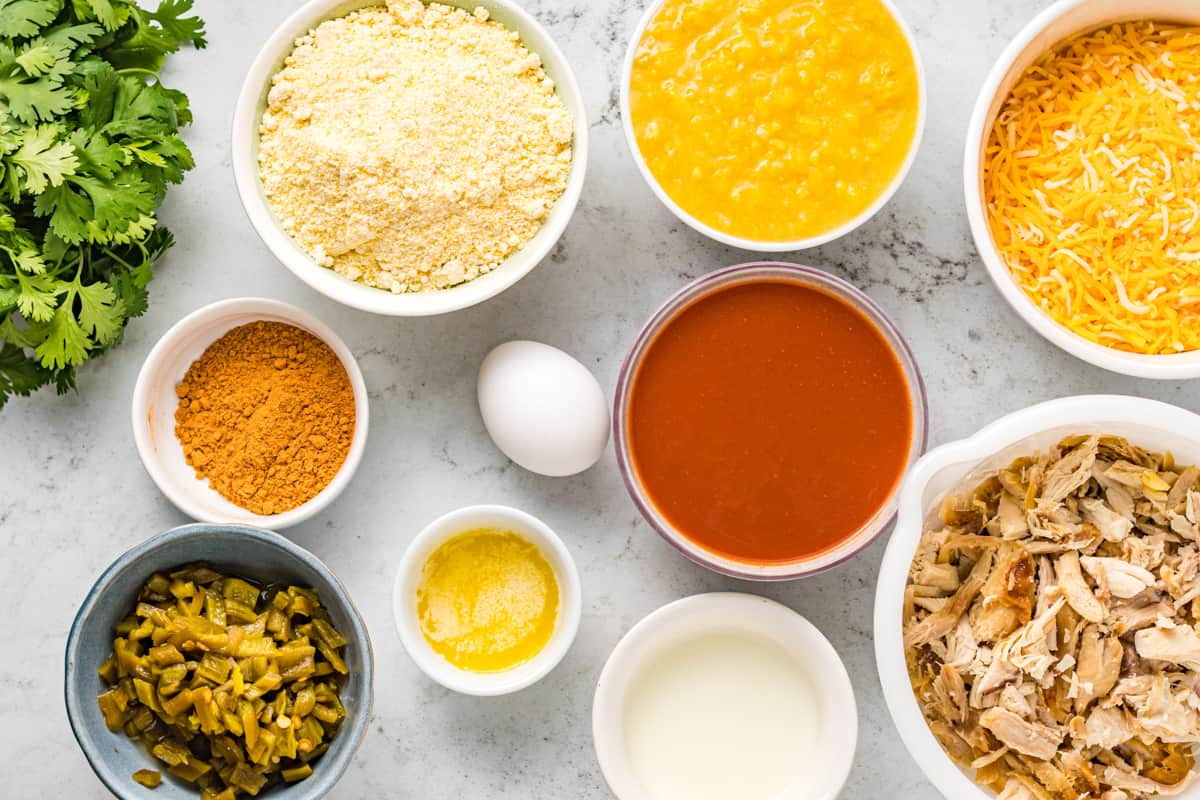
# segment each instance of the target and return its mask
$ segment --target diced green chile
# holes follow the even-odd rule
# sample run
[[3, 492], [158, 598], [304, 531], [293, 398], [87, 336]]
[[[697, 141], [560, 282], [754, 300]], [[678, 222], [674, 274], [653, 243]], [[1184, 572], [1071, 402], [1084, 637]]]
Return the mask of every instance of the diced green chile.
[[[293, 586], [261, 587], [246, 579], [222, 575], [203, 564], [190, 564], [168, 574], [155, 573], [147, 580], [131, 613], [114, 627], [113, 654], [100, 666], [99, 675], [107, 688], [97, 699], [108, 729], [141, 740], [169, 774], [197, 785], [202, 800], [233, 800], [242, 795], [255, 796], [278, 785], [300, 781], [312, 775], [312, 762], [325, 752], [347, 714], [338, 696], [347, 672], [341, 653], [347, 642], [331, 623], [314, 590]], [[143, 768], [132, 775], [134, 780], [152, 789], [162, 781], [161, 771]]]

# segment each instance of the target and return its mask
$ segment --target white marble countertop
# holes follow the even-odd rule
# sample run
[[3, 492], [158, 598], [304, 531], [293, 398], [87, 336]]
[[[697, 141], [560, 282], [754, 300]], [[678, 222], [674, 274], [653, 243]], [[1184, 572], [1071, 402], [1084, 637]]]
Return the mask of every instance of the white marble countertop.
[[[155, 533], [187, 521], [154, 487], [138, 461], [130, 434], [129, 403], [136, 372], [156, 339], [182, 315], [217, 299], [250, 295], [275, 297], [311, 310], [341, 333], [360, 361], [371, 395], [371, 438], [357, 478], [332, 508], [287, 534], [322, 557], [349, 586], [373, 634], [377, 665], [373, 722], [357, 758], [330, 798], [609, 799], [593, 755], [589, 719], [594, 683], [611, 647], [636, 620], [665, 602], [693, 593], [724, 589], [764, 593], [802, 612], [826, 633], [846, 661], [858, 695], [861, 735], [857, 759], [843, 798], [938, 798], [900, 743], [882, 701], [872, 654], [871, 603], [883, 541], [829, 574], [788, 585], [757, 586], [719, 577], [687, 562], [649, 530], [624, 492], [610, 452], [594, 469], [572, 479], [542, 479], [510, 464], [488, 441], [475, 405], [474, 378], [479, 361], [493, 345], [512, 338], [532, 338], [563, 348], [591, 367], [609, 392], [630, 341], [654, 306], [698, 274], [754, 256], [710, 243], [675, 220], [638, 177], [619, 128], [615, 81], [628, 37], [643, 7], [642, 0], [529, 0], [525, 5], [548, 26], [578, 72], [592, 122], [592, 159], [580, 209], [552, 257], [514, 288], [482, 306], [434, 319], [389, 319], [345, 309], [314, 293], [273, 260], [243, 217], [232, 182], [228, 137], [234, 97], [260, 42], [301, 0], [198, 0], [209, 29], [209, 49], [172, 58], [166, 82], [189, 93], [197, 122], [186, 134], [199, 164], [161, 211], [179, 241], [156, 273], [149, 314], [129, 325], [124, 344], [81, 372], [78, 395], [14, 400], [0, 415], [0, 608], [9, 621], [0, 655], [0, 795], [13, 798], [106, 797], [73, 740], [62, 703], [62, 651], [73, 613], [94, 579], [119, 553]], [[923, 149], [904, 187], [873, 221], [836, 244], [783, 258], [818, 266], [855, 282], [890, 312], [914, 348], [929, 390], [932, 446], [964, 436], [1003, 413], [1052, 397], [1089, 391], [1138, 394], [1200, 409], [1200, 381], [1175, 384], [1133, 380], [1099, 371], [1053, 348], [1008, 309], [984, 272], [967, 230], [960, 188], [961, 144], [975, 93], [1002, 46], [1046, 3], [1041, 0], [896, 0], [917, 33], [929, 78], [930, 111]], [[402, 651], [390, 617], [393, 572], [410, 537], [437, 514], [473, 502], [503, 502], [529, 510], [557, 529], [575, 553], [585, 586], [585, 608], [578, 640], [564, 662], [541, 684], [513, 696], [484, 700], [454, 695], [426, 680]]]

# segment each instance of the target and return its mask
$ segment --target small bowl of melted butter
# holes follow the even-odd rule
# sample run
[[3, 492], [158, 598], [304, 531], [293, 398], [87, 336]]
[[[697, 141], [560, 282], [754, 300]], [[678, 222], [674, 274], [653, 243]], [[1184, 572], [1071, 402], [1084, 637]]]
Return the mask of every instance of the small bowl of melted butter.
[[582, 607], [579, 575], [567, 547], [549, 526], [531, 515], [507, 506], [482, 505], [455, 510], [433, 521], [415, 537], [404, 554], [397, 575], [393, 599], [395, 619], [403, 645], [418, 667], [437, 683], [463, 694], [487, 696], [511, 693], [532, 685], [551, 671], [565, 655], [577, 633]]

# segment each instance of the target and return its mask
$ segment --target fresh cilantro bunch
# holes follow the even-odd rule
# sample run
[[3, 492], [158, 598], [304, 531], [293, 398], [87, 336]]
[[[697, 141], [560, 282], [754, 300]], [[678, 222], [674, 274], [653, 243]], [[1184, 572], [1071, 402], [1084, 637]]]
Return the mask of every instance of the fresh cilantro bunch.
[[202, 20], [187, 16], [194, 0], [161, 0], [156, 11], [143, 10], [132, 0], [0, 0], [0, 408], [12, 394], [24, 395], [53, 382], [61, 394], [75, 387], [75, 367], [119, 342], [127, 320], [146, 311], [152, 267], [173, 242], [170, 232], [158, 226], [155, 213], [169, 183], [178, 183], [194, 161], [177, 131], [192, 120], [185, 95], [163, 87], [156, 78], [166, 55], [189, 43], [198, 48], [206, 45]]

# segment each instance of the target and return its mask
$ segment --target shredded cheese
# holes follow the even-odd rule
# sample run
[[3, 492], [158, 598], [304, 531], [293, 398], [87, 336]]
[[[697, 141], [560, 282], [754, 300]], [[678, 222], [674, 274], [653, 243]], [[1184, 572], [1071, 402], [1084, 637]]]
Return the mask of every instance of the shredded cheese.
[[1070, 39], [1029, 67], [1000, 109], [985, 151], [984, 192], [992, 235], [1017, 284], [1056, 321], [1091, 341], [1127, 351], [1158, 354], [1200, 349], [1200, 237], [1192, 233], [1200, 218], [1200, 208], [1192, 198], [1200, 196], [1200, 145], [1191, 132], [1200, 126], [1200, 28], [1143, 21], [1116, 25]]

